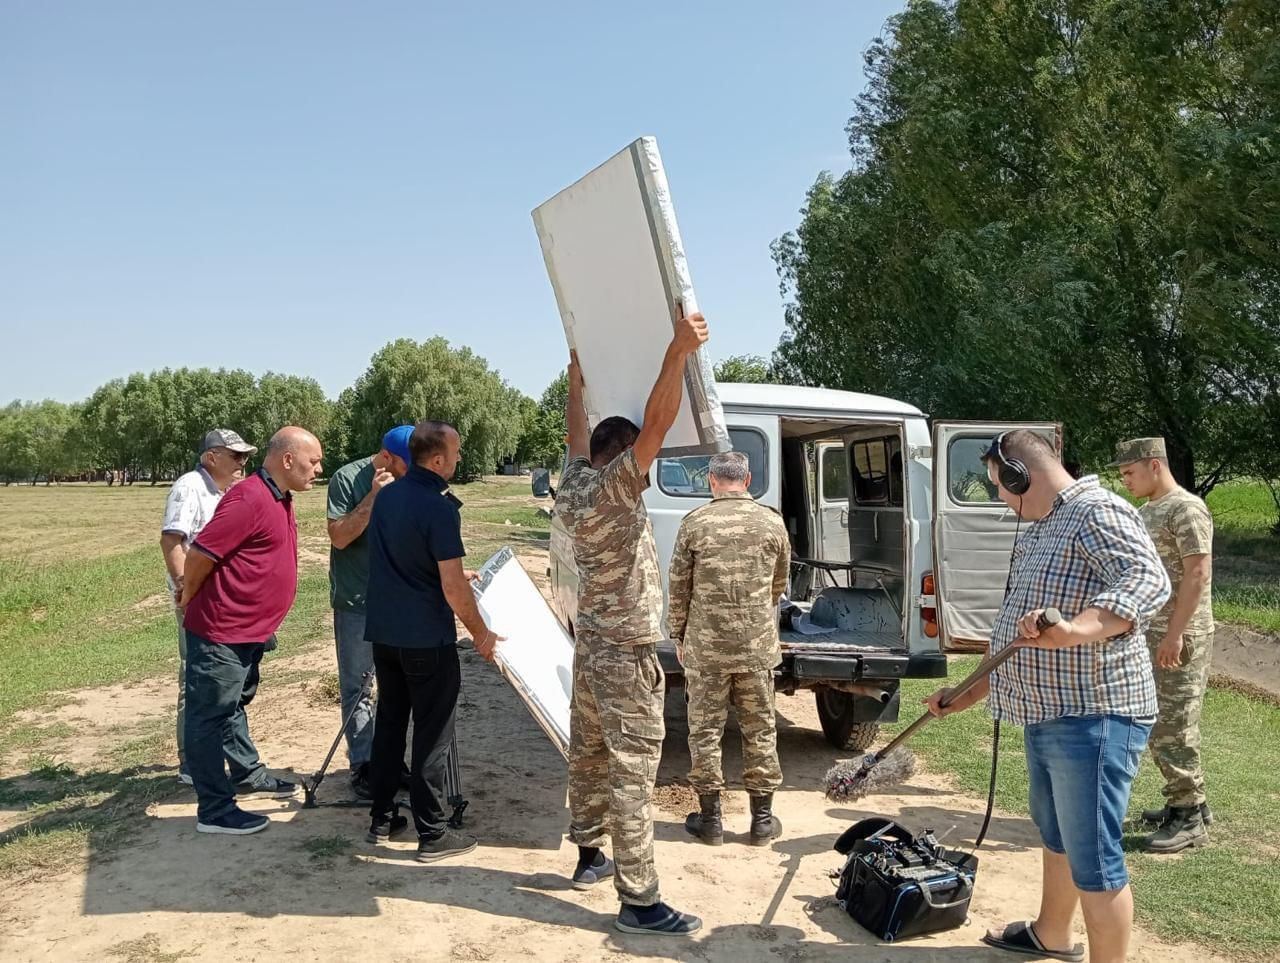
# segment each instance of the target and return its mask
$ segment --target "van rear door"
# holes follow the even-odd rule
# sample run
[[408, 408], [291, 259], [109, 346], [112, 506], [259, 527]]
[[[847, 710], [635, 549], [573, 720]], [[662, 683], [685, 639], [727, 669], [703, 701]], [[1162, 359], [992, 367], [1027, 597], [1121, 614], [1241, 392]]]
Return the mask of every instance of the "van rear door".
[[980, 457], [1000, 432], [1027, 428], [1043, 435], [1061, 452], [1062, 430], [1058, 423], [933, 422], [933, 454], [935, 587], [943, 645], [989, 642], [994, 621], [1005, 592], [1017, 522], [1016, 514], [1000, 501]]

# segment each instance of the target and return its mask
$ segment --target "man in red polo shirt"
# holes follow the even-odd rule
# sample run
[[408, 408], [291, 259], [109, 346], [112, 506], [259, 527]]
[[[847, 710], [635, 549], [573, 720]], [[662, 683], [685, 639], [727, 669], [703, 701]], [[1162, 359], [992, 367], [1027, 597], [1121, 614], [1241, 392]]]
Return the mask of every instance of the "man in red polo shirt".
[[[297, 530], [291, 492], [308, 490], [321, 471], [322, 449], [316, 437], [302, 428], [284, 427], [270, 439], [261, 469], [230, 490], [219, 503], [213, 517], [196, 538], [186, 558], [181, 599], [188, 642], [185, 742], [189, 769], [198, 798], [197, 831], [245, 836], [267, 828], [267, 818], [237, 808], [236, 797], [253, 795], [286, 798], [296, 793], [296, 786], [270, 776], [258, 759], [248, 729], [244, 698], [257, 683], [258, 665], [268, 642], [280, 626], [294, 601], [297, 584]], [[224, 753], [224, 730], [230, 727], [230, 742], [244, 749], [243, 754]], [[232, 765], [231, 780], [224, 769], [224, 758]]]

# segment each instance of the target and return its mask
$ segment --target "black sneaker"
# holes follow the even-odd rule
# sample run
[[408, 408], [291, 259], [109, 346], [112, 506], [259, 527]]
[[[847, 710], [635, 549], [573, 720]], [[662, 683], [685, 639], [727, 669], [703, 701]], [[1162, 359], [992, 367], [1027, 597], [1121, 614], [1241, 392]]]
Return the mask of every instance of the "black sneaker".
[[237, 808], [234, 808], [228, 812], [214, 819], [197, 822], [197, 832], [214, 834], [245, 835], [257, 833], [267, 828], [269, 821], [265, 816], [246, 812]]
[[589, 890], [601, 881], [613, 876], [615, 872], [615, 863], [599, 851], [592, 863], [586, 867], [576, 869], [572, 877], [572, 884], [575, 889], [582, 890]]
[[371, 843], [382, 843], [400, 835], [408, 826], [408, 818], [401, 815], [397, 811], [388, 816], [373, 818], [365, 840]]
[[235, 788], [235, 795], [239, 798], [266, 798], [285, 799], [290, 798], [297, 794], [298, 788], [297, 784], [286, 781], [273, 777], [268, 777], [256, 783], [240, 783]]
[[703, 923], [698, 917], [680, 912], [664, 903], [659, 902], [650, 907], [640, 907], [623, 904], [614, 925], [618, 930], [626, 933], [683, 936], [688, 936], [700, 929]]
[[354, 770], [351, 776], [350, 783], [353, 794], [358, 801], [371, 802], [373, 798], [373, 792], [369, 776], [369, 763], [363, 763]]
[[478, 844], [476, 839], [470, 835], [447, 829], [443, 835], [433, 840], [420, 839], [416, 858], [418, 862], [429, 863], [468, 853], [474, 850]]

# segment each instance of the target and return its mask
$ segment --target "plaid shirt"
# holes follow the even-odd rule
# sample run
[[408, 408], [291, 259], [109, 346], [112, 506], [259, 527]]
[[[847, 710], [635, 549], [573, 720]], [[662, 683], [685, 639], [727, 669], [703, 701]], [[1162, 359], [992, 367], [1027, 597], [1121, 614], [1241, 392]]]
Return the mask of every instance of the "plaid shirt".
[[1014, 547], [1010, 589], [996, 618], [991, 641], [992, 655], [1016, 641], [1018, 620], [1029, 611], [1053, 606], [1069, 620], [1090, 607], [1108, 611], [1134, 623], [1128, 634], [1099, 642], [1052, 650], [1027, 648], [991, 675], [990, 708], [994, 716], [1023, 726], [1067, 716], [1112, 715], [1151, 719], [1158, 711], [1145, 627], [1171, 594], [1168, 576], [1138, 512], [1118, 496], [1099, 486], [1096, 476], [1087, 476], [1060, 492], [1049, 514], [1032, 523]]

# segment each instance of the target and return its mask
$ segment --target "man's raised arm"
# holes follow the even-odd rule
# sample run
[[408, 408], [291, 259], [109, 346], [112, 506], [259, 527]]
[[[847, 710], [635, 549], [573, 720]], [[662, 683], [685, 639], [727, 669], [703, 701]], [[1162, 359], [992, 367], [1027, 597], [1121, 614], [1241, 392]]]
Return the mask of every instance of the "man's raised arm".
[[688, 357], [709, 339], [706, 321], [699, 312], [678, 320], [675, 334], [666, 352], [661, 370], [646, 404], [641, 430], [633, 449], [634, 458], [641, 474], [647, 473], [662, 447], [667, 433], [675, 422], [683, 395], [685, 363]]

